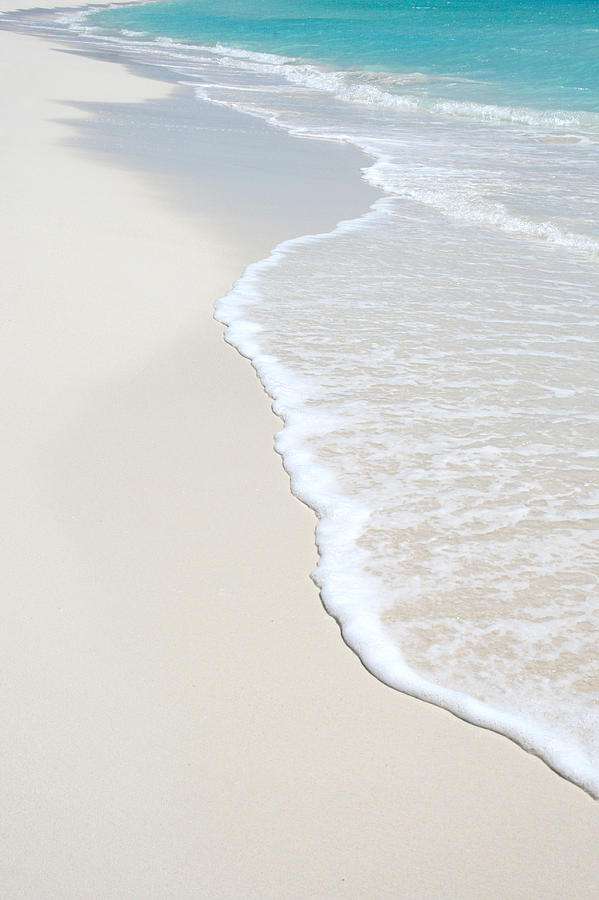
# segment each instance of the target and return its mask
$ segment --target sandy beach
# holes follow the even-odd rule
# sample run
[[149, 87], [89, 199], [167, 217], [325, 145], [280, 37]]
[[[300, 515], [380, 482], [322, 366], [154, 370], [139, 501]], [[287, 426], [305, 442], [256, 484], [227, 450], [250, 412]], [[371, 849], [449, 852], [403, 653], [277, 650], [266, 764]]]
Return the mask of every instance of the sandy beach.
[[[294, 138], [257, 120], [195, 101], [186, 90], [32, 37], [0, 30], [2, 115], [2, 273], [5, 442], [2, 451], [4, 508], [2, 734], [3, 853], [0, 892], [5, 898], [557, 898], [592, 898], [599, 892], [599, 807], [591, 798], [506, 739], [382, 686], [343, 643], [309, 576], [315, 564], [314, 514], [293, 497], [272, 438], [280, 425], [248, 361], [227, 345], [211, 308], [248, 266], [286, 237], [325, 230], [365, 209], [377, 195], [358, 178], [363, 157], [346, 147]], [[174, 109], [180, 125], [163, 138], [155, 126]]]

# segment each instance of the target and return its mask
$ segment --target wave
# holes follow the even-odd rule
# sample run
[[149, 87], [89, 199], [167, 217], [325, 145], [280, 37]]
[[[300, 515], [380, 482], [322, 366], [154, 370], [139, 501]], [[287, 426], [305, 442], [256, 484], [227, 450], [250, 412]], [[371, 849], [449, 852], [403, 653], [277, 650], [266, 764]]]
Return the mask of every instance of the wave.
[[383, 625], [379, 610], [364, 603], [364, 597], [375, 598], [379, 592], [377, 582], [368, 572], [368, 558], [358, 542], [371, 511], [343, 493], [330, 470], [315, 459], [310, 440], [314, 434], [327, 432], [326, 415], [305, 402], [309, 395], [299, 376], [291, 371], [277, 358], [265, 351], [261, 339], [261, 328], [252, 321], [251, 308], [263, 304], [263, 286], [290, 255], [304, 250], [313, 251], [314, 245], [340, 235], [358, 232], [369, 224], [385, 224], [390, 200], [379, 200], [362, 218], [340, 223], [331, 233], [306, 236], [283, 242], [265, 259], [249, 266], [230, 292], [215, 304], [215, 317], [227, 327], [226, 340], [251, 361], [266, 391], [273, 399], [273, 409], [285, 424], [277, 436], [275, 445], [290, 476], [293, 493], [314, 510], [318, 518], [316, 533], [320, 561], [312, 577], [320, 589], [325, 608], [339, 623], [344, 640], [357, 654], [371, 673], [391, 687], [449, 710], [464, 720], [508, 736], [526, 750], [540, 756], [558, 773], [581, 786], [595, 797], [599, 796], [599, 775], [586, 754], [572, 742], [559, 738], [549, 729], [524, 717], [494, 707], [460, 691], [444, 687], [421, 676], [409, 666]]
[[502, 203], [485, 200], [473, 190], [445, 188], [441, 189], [435, 185], [435, 173], [431, 172], [429, 179], [421, 175], [420, 180], [428, 181], [429, 187], [416, 187], [407, 182], [404, 173], [382, 155], [365, 173], [367, 179], [372, 185], [398, 197], [406, 197], [434, 208], [451, 218], [479, 225], [495, 227], [507, 234], [520, 235], [545, 241], [567, 249], [593, 256], [599, 256], [599, 240], [586, 234], [578, 234], [564, 230], [551, 221], [537, 221], [510, 213]]
[[295, 59], [278, 55], [252, 51], [217, 44], [213, 47], [202, 47], [203, 50], [212, 50], [250, 70], [282, 75], [287, 81], [332, 94], [342, 100], [383, 108], [414, 110], [447, 116], [473, 119], [483, 122], [502, 122], [556, 129], [577, 127], [590, 129], [599, 128], [599, 115], [555, 109], [546, 111], [524, 106], [505, 106], [471, 101], [431, 98], [427, 96], [388, 91], [389, 84], [399, 88], [416, 84], [423, 85], [449, 82], [474, 83], [470, 80], [426, 75], [420, 72], [386, 73], [328, 71], [309, 63], [302, 63]]
[[[472, 119], [480, 122], [517, 124], [548, 129], [577, 128], [594, 131], [599, 129], [599, 114], [559, 109], [543, 110], [527, 106], [507, 105], [429, 96], [426, 92], [426, 86], [449, 84], [481, 84], [467, 78], [411, 72], [334, 71], [323, 68], [311, 63], [278, 54], [233, 47], [218, 42], [213, 45], [195, 44], [166, 37], [149, 38], [147, 33], [124, 29], [119, 33], [128, 39], [148, 41], [166, 50], [197, 51], [221, 55], [224, 65], [233, 60], [242, 68], [264, 74], [277, 74], [290, 83], [334, 95], [341, 100], [380, 108], [422, 112], [437, 115]], [[60, 21], [73, 30], [119, 40], [116, 36], [107, 34], [97, 27], [85, 24], [88, 17], [98, 10], [92, 7], [61, 15]], [[421, 93], [415, 94], [404, 91], [411, 86], [418, 86]], [[115, 3], [104, 8], [109, 9], [130, 5]]]
[[[556, 129], [574, 127], [583, 127], [583, 115], [560, 110], [542, 111], [526, 107], [504, 106], [493, 104], [484, 104], [475, 102], [440, 100], [433, 103], [430, 107], [430, 111], [441, 113], [445, 115], [470, 118], [485, 122], [502, 122], [535, 126], [543, 128]], [[586, 120], [590, 128], [593, 123], [587, 113]]]

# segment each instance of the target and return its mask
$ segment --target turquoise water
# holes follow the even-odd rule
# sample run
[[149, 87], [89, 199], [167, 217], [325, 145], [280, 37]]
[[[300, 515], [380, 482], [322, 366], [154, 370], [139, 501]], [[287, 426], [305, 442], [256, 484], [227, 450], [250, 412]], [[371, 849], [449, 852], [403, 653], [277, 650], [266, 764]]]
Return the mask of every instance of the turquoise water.
[[216, 3], [208, 0], [176, 1], [102, 11], [90, 19], [90, 24], [144, 31], [191, 43], [217, 44], [296, 57], [341, 68], [393, 73], [414, 72], [467, 79], [477, 84], [447, 81], [436, 87], [438, 96], [533, 105], [541, 109], [557, 108], [599, 111], [599, 4], [578, 0], [564, 2], [481, 0], [324, 0], [220, 0]]

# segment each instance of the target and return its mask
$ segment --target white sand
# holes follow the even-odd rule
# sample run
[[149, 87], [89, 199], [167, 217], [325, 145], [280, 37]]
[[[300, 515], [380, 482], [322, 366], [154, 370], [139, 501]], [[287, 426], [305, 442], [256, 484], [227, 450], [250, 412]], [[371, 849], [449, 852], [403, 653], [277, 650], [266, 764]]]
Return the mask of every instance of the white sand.
[[0, 895], [7, 898], [488, 898], [592, 898], [599, 893], [599, 806], [510, 742], [387, 689], [368, 674], [342, 642], [307, 575], [314, 563], [313, 516], [292, 495], [271, 438], [278, 425], [248, 363], [224, 343], [210, 307], [273, 236], [254, 233], [248, 208], [248, 240], [239, 226], [230, 235], [165, 200], [163, 186], [68, 144], [78, 112], [66, 100], [130, 101], [167, 95], [168, 86], [134, 77], [116, 65], [56, 52], [40, 40], [0, 32], [2, 214], [0, 240], [2, 290], [5, 441], [1, 461], [5, 511], [2, 618], [2, 861]]

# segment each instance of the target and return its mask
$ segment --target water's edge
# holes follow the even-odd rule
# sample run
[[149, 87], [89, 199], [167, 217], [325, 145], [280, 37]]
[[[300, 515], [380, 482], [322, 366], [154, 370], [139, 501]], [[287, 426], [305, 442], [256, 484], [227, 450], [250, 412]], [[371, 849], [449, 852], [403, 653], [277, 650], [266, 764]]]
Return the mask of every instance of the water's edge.
[[[391, 688], [444, 709], [467, 722], [505, 736], [524, 750], [540, 758], [559, 775], [578, 785], [595, 799], [599, 799], [599, 779], [583, 755], [576, 755], [572, 747], [555, 739], [548, 731], [540, 735], [539, 726], [531, 728], [527, 721], [493, 708], [470, 696], [435, 684], [420, 676], [406, 664], [396, 646], [389, 640], [376, 616], [348, 602], [338, 600], [344, 593], [343, 577], [337, 558], [334, 578], [329, 570], [329, 557], [343, 557], [346, 565], [345, 571], [354, 591], [356, 578], [360, 578], [364, 592], [370, 589], [368, 578], [356, 564], [356, 547], [352, 539], [364, 514], [357, 506], [352, 507], [345, 497], [338, 496], [336, 503], [323, 507], [311, 485], [320, 477], [327, 480], [327, 472], [315, 473], [311, 462], [310, 482], [304, 476], [305, 454], [310, 452], [302, 446], [300, 423], [295, 421], [294, 410], [277, 392], [277, 386], [288, 377], [270, 358], [262, 354], [253, 337], [254, 329], [251, 320], [244, 318], [243, 308], [259, 301], [255, 286], [258, 276], [277, 265], [290, 251], [353, 228], [362, 221], [385, 210], [386, 198], [377, 202], [360, 218], [340, 222], [332, 232], [305, 236], [282, 242], [263, 260], [249, 265], [230, 292], [215, 303], [215, 318], [226, 326], [225, 339], [251, 362], [267, 394], [271, 398], [273, 411], [283, 421], [283, 429], [276, 435], [275, 447], [289, 476], [292, 493], [317, 515], [316, 541], [320, 561], [311, 576], [319, 589], [323, 606], [339, 625], [344, 642], [358, 657], [369, 673]], [[341, 519], [347, 524], [340, 539], [336, 523]], [[550, 751], [539, 749], [539, 737]], [[329, 586], [323, 586], [323, 572], [327, 577]]]
[[[364, 609], [338, 599], [345, 594], [338, 559], [345, 557], [353, 564], [344, 571], [354, 584], [357, 577], [362, 578], [363, 590], [369, 591], [368, 577], [363, 573], [358, 574], [352, 537], [363, 516], [362, 510], [348, 503], [347, 498], [339, 496], [336, 503], [319, 504], [313, 485], [320, 475], [311, 468], [310, 483], [305, 479], [306, 447], [302, 445], [301, 428], [293, 407], [279, 390], [288, 373], [276, 368], [278, 364], [263, 354], [253, 335], [252, 321], [244, 315], [245, 308], [259, 301], [257, 282], [260, 275], [274, 267], [292, 250], [356, 227], [361, 223], [384, 212], [386, 202], [384, 198], [356, 219], [342, 221], [330, 232], [299, 237], [278, 244], [265, 259], [250, 264], [229, 293], [215, 302], [215, 319], [226, 326], [225, 340], [251, 361], [282, 425], [274, 441], [290, 479], [292, 493], [316, 513], [317, 518], [316, 541], [320, 561], [312, 577], [320, 590], [323, 605], [339, 624], [344, 641], [357, 655], [370, 673], [392, 688], [443, 708], [470, 723], [502, 734], [545, 761], [556, 773], [577, 784], [595, 798], [599, 798], [599, 778], [582, 755], [577, 757], [572, 747], [564, 744], [548, 733], [541, 736], [546, 749], [539, 750], [539, 727], [531, 728], [525, 720], [496, 710], [465, 694], [441, 687], [421, 677], [406, 664], [397, 648], [385, 634], [377, 617]], [[129, 58], [127, 65], [147, 76], [147, 66]], [[89, 42], [79, 42], [74, 38], [69, 42], [91, 56]], [[172, 82], [163, 71], [156, 69], [156, 79]], [[346, 525], [341, 535], [335, 525], [341, 517]], [[336, 556], [336, 565], [329, 568], [329, 558]], [[32, 34], [32, 26], [26, 25], [23, 29]]]

